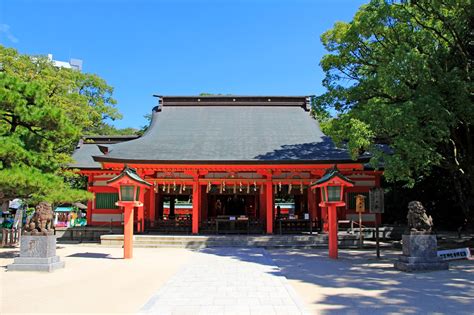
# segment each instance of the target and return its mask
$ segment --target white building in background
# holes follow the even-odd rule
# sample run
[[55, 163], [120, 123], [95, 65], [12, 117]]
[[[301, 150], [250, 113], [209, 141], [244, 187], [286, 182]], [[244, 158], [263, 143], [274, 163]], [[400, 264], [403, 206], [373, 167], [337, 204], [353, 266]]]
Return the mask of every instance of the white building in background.
[[53, 63], [56, 67], [72, 69], [80, 71], [82, 71], [83, 61], [79, 59], [75, 59], [71, 58], [70, 61], [62, 61], [54, 60], [52, 54], [48, 54], [48, 60], [52, 61]]

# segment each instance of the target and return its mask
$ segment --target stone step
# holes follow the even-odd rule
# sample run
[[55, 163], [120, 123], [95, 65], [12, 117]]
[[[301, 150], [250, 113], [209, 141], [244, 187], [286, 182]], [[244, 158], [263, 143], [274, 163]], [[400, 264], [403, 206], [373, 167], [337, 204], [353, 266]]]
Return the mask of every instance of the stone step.
[[[233, 236], [229, 235], [211, 236], [165, 236], [143, 235], [135, 235], [134, 238], [136, 240], [146, 240], [150, 239], [157, 240], [201, 240], [205, 241], [210, 240], [230, 240], [234, 241], [251, 240], [264, 240], [268, 241], [273, 240], [304, 241], [308, 241], [317, 239], [326, 238], [327, 240], [327, 235], [301, 236], [275, 236], [271, 237], [247, 236]], [[111, 239], [115, 238], [117, 239], [121, 239], [124, 237], [121, 235], [106, 235], [107, 238]]]
[[[255, 247], [276, 248], [309, 247], [307, 248], [318, 247], [325, 247], [328, 243], [328, 239], [327, 235], [299, 235], [247, 236], [189, 236], [175, 235], [171, 236], [145, 235], [136, 235], [134, 238], [134, 247], [167, 247], [190, 248], [217, 247]], [[123, 235], [105, 235], [101, 237], [101, 244], [107, 246], [121, 246], [123, 243]], [[352, 247], [358, 245], [358, 238], [352, 235], [345, 235], [339, 235], [339, 246]]]
[[[172, 242], [181, 243], [210, 243], [208, 242], [217, 243], [235, 243], [239, 244], [268, 243], [285, 244], [302, 243], [328, 243], [327, 239], [321, 239], [304, 241], [284, 240], [218, 240], [212, 239], [203, 241], [201, 240], [144, 240], [140, 240], [134, 239], [135, 242], [142, 243], [174, 243]], [[112, 240], [115, 241], [123, 241], [121, 240]], [[345, 241], [342, 238], [341, 241]]]
[[[197, 240], [187, 240], [181, 239], [183, 240], [175, 239], [171, 240], [159, 239], [136, 239], [135, 237], [134, 241], [144, 243], [152, 242], [171, 243], [175, 242], [182, 243], [180, 242], [193, 243], [205, 243], [209, 242], [218, 243], [272, 243], [288, 244], [295, 243], [306, 243], [323, 242], [327, 243], [327, 239], [302, 240], [244, 240], [231, 240], [219, 239]], [[122, 241], [121, 239], [113, 241]], [[340, 239], [343, 240], [345, 239]]]
[[135, 242], [133, 248], [180, 248], [199, 249], [209, 247], [207, 246], [200, 244], [202, 245], [178, 244], [135, 244]]

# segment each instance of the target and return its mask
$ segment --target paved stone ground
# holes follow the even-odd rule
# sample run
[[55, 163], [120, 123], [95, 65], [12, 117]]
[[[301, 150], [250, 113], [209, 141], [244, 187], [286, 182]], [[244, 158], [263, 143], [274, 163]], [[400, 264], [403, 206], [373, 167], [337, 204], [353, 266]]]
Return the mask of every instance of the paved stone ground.
[[307, 314], [306, 309], [293, 289], [264, 249], [254, 248], [207, 248], [199, 251], [197, 255], [161, 288], [141, 309], [141, 313], [166, 314], [261, 314], [267, 315], [278, 314]]
[[383, 250], [381, 259], [376, 259], [374, 250], [339, 250], [339, 260], [329, 260], [327, 249], [297, 250], [283, 249], [267, 251], [272, 259], [304, 302], [311, 313], [316, 314], [384, 315], [389, 314], [443, 314], [470, 315], [474, 314], [474, 260], [464, 260], [450, 261], [450, 269], [431, 272], [407, 273], [394, 269], [393, 264], [399, 257], [400, 251]]

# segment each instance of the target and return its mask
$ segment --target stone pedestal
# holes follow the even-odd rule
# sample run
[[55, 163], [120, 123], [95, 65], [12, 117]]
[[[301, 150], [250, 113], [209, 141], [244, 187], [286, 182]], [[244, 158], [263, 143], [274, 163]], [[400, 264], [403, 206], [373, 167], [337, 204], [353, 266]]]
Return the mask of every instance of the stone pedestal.
[[51, 272], [60, 268], [64, 268], [65, 263], [60, 261], [60, 257], [56, 255], [56, 235], [22, 235], [20, 241], [20, 257], [15, 258], [13, 264], [7, 266], [7, 271], [44, 271]]
[[441, 260], [437, 255], [437, 242], [436, 235], [427, 234], [429, 235], [402, 235], [403, 245], [403, 254], [400, 256], [399, 261], [395, 262], [394, 267], [397, 269], [408, 272], [419, 271], [448, 270], [449, 266], [448, 263]]

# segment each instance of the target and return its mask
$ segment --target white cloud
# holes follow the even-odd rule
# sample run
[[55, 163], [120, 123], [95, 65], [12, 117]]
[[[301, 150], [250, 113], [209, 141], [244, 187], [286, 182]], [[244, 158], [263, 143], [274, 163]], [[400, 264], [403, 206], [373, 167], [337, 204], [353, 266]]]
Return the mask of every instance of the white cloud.
[[17, 43], [19, 42], [18, 38], [13, 35], [10, 30], [10, 26], [7, 24], [0, 24], [0, 35], [5, 35], [7, 39], [11, 41], [13, 43]]

